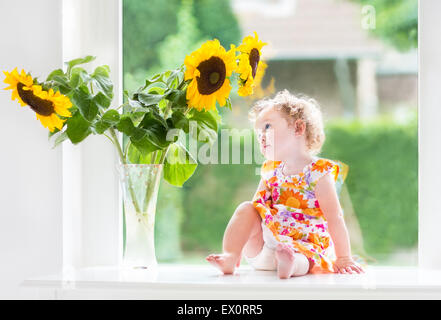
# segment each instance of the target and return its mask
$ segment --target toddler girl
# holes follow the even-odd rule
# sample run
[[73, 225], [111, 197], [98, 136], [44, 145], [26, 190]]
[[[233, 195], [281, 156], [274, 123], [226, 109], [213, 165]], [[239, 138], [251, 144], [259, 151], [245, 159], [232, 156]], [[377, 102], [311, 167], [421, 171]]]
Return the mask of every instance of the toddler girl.
[[256, 270], [276, 270], [280, 279], [304, 275], [310, 272], [360, 273], [365, 271], [352, 259], [348, 233], [344, 222], [335, 184], [339, 171], [339, 166], [333, 161], [315, 156], [320, 150], [325, 138], [321, 112], [314, 99], [295, 97], [286, 90], [280, 92], [272, 99], [262, 99], [251, 109], [250, 117], [254, 124], [254, 129], [259, 139], [260, 149], [265, 159], [261, 169], [261, 180], [252, 201], [243, 202], [236, 209], [224, 233], [222, 254], [211, 254], [205, 259], [226, 274], [232, 274], [239, 265], [242, 255]]

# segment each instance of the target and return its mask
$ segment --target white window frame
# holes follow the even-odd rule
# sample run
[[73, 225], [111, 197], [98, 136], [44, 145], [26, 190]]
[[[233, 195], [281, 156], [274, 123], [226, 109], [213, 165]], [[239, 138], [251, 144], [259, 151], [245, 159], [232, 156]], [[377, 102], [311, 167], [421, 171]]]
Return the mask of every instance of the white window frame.
[[[68, 272], [70, 268], [78, 268], [87, 266], [116, 265], [120, 264], [122, 253], [122, 214], [117, 165], [119, 161], [115, 148], [108, 139], [102, 136], [89, 135], [86, 140], [75, 146], [70, 143], [63, 143], [63, 266], [64, 272]], [[110, 107], [114, 108], [122, 104], [122, 73], [122, 0], [63, 0], [63, 62], [88, 55], [97, 56], [96, 60], [83, 66], [90, 72], [99, 65], [109, 65], [111, 72], [111, 79], [114, 85], [114, 98]]]
[[441, 218], [441, 206], [439, 193], [441, 177], [441, 170], [437, 169], [438, 159], [441, 159], [441, 143], [439, 139], [441, 135], [441, 126], [438, 120], [441, 116], [441, 91], [439, 86], [441, 70], [441, 43], [432, 37], [441, 30], [441, 20], [438, 13], [441, 9], [441, 2], [434, 0], [419, 0], [418, 27], [418, 37], [419, 41], [418, 52], [419, 67], [418, 72], [418, 152], [418, 209], [418, 267], [423, 268], [441, 270], [441, 252], [436, 240], [440, 234]]

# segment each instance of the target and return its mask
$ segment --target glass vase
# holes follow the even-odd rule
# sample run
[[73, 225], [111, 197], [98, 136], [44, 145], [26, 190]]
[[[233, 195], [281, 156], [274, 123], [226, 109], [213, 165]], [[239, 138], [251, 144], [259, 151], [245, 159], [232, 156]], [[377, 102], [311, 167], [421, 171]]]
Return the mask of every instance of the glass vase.
[[162, 164], [119, 164], [120, 182], [123, 193], [123, 198], [125, 229], [125, 236], [123, 258], [123, 266], [139, 269], [157, 269], [157, 261], [155, 251], [154, 235], [156, 207], [159, 185], [161, 180]]

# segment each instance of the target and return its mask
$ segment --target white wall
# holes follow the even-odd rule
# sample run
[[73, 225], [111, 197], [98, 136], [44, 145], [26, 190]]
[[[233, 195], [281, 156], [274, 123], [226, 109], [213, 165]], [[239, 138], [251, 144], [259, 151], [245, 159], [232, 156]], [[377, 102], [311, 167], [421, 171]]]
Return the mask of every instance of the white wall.
[[[0, 90], [0, 104], [1, 108], [0, 125], [0, 168], [1, 172], [0, 195], [0, 298], [21, 298], [26, 297], [18, 285], [26, 278], [36, 275], [52, 273], [60, 270], [62, 262], [62, 148], [51, 149], [47, 140], [48, 132], [36, 118], [35, 113], [27, 107], [21, 107], [18, 102], [10, 100], [11, 90]], [[0, 71], [11, 71], [15, 67], [28, 71], [42, 79], [48, 75], [48, 71], [62, 67], [62, 2], [58, 0], [16, 0], [14, 1], [0, 1], [0, 28], [2, 32], [0, 48]], [[9, 86], [3, 82], [5, 75], [1, 72], [0, 77], [0, 89]]]
[[[0, 120], [0, 167], [3, 173], [0, 188], [0, 298], [34, 298], [36, 293], [19, 287], [24, 279], [61, 272], [69, 278], [71, 268], [96, 265], [114, 265], [120, 261], [122, 241], [119, 188], [116, 167], [118, 160], [115, 148], [104, 136], [91, 136], [75, 147], [68, 140], [54, 150], [48, 140], [48, 130], [37, 121], [33, 111], [10, 100], [11, 91], [0, 90], [0, 102], [2, 113]], [[122, 51], [121, 47], [122, 15], [122, 0], [20, 0], [16, 1], [0, 1], [0, 29], [2, 33], [0, 49], [0, 71], [11, 71], [17, 66], [43, 81], [53, 69], [64, 68], [63, 62], [88, 55], [95, 55], [97, 59], [84, 67], [90, 71], [99, 65], [109, 65], [115, 96], [111, 107], [120, 106], [122, 99]], [[5, 77], [1, 72], [0, 79], [0, 89], [8, 85], [3, 83]]]

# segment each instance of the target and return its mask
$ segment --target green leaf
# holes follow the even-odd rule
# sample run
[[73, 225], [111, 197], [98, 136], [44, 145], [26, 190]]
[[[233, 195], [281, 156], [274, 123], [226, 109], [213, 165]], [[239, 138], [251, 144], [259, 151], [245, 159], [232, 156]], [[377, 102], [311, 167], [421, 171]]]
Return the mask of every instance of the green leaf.
[[142, 119], [147, 111], [149, 113], [149, 109], [145, 108], [139, 101], [130, 99], [131, 98], [127, 98], [128, 100], [123, 108], [123, 113], [129, 115], [132, 120], [135, 123], [139, 123]]
[[84, 118], [91, 122], [93, 121], [98, 113], [98, 107], [95, 102], [92, 98], [86, 85], [83, 84], [75, 90], [72, 98], [72, 102], [76, 105]]
[[46, 80], [46, 82], [49, 81], [54, 80], [52, 79], [56, 76], [65, 76], [65, 75], [62, 69], [57, 69], [53, 71], [48, 75], [48, 76]]
[[120, 119], [120, 115], [118, 111], [114, 109], [110, 109], [103, 114], [102, 119], [102, 120], [114, 125], [118, 123]]
[[149, 85], [145, 90], [144, 89], [145, 93], [154, 94], [163, 95], [166, 90], [168, 89], [166, 84], [165, 84], [161, 82], [156, 82]]
[[81, 80], [79, 73], [74, 73], [76, 74], [72, 74], [70, 81], [70, 85], [72, 88], [76, 88], [80, 84]]
[[77, 144], [83, 140], [92, 132], [90, 128], [90, 123], [82, 116], [80, 112], [76, 112], [75, 114], [66, 121], [67, 127], [66, 131], [67, 135], [73, 144]]
[[145, 115], [140, 124], [140, 127], [143, 127], [147, 129], [153, 126], [160, 126], [164, 127], [165, 130], [167, 130], [168, 126], [166, 122], [159, 112], [153, 108], [149, 108]]
[[131, 143], [128, 148], [128, 159], [130, 163], [135, 164], [148, 164], [152, 163], [152, 157], [153, 153], [151, 152], [144, 155]]
[[93, 129], [95, 129], [96, 133], [101, 134], [103, 133], [112, 126], [118, 124], [120, 120], [120, 114], [115, 109], [111, 109], [102, 115], [101, 119], [97, 121], [93, 124]]
[[179, 69], [177, 69], [172, 71], [166, 82], [168, 87], [171, 88], [177, 88], [177, 87], [182, 81], [184, 77], [184, 73]]
[[85, 69], [78, 67], [71, 69], [70, 85], [72, 88], [76, 88], [77, 87], [83, 83], [85, 83], [87, 84], [91, 79], [90, 75], [88, 73]]
[[156, 148], [157, 149], [163, 149], [167, 147], [171, 142], [166, 140], [167, 134], [167, 130], [165, 127], [156, 125], [146, 129], [147, 133], [147, 136], [149, 140]]
[[172, 102], [174, 106], [178, 106], [182, 108], [186, 106], [187, 102], [186, 97], [186, 90], [172, 90], [165, 98]]
[[128, 102], [129, 106], [135, 109], [142, 108], [143, 108], [143, 104], [140, 102], [136, 100], [134, 100], [128, 97]]
[[105, 121], [101, 120], [98, 121], [94, 123], [92, 128], [96, 130], [94, 131], [99, 134], [103, 134], [111, 125], [111, 124]]
[[83, 58], [79, 58], [71, 60], [64, 63], [68, 66], [67, 73], [69, 74], [72, 68], [76, 65], [87, 63], [92, 61], [97, 57], [93, 56], [90, 56], [90, 55]]
[[169, 101], [165, 99], [163, 99], [158, 103], [157, 107], [158, 105], [158, 109], [163, 111], [164, 112], [168, 105]]
[[190, 130], [190, 134], [196, 139], [203, 142], [207, 142], [211, 144], [217, 139], [218, 123], [221, 119], [217, 111], [218, 110], [202, 111], [198, 111], [193, 109], [190, 116], [189, 121], [196, 121], [197, 127], [196, 133], [194, 130]]
[[91, 81], [96, 88], [105, 95], [108, 99], [112, 100], [113, 98], [113, 85], [110, 78], [109, 73], [110, 73], [110, 69], [107, 65], [103, 65], [96, 68], [91, 76], [92, 77]]
[[198, 121], [199, 123], [203, 123], [208, 127], [216, 131], [217, 133], [218, 127], [218, 123], [220, 122], [221, 118], [219, 114], [218, 113], [217, 109], [213, 110], [205, 111], [197, 111], [196, 109], [192, 109], [192, 112], [190, 118], [192, 120]]
[[107, 109], [110, 105], [111, 103], [111, 99], [110, 99], [105, 95], [101, 92], [99, 92], [92, 98], [95, 103], [103, 109]]
[[60, 133], [56, 138], [53, 146], [52, 149], [56, 147], [64, 141], [68, 139], [69, 138], [66, 131], [64, 131]]
[[156, 82], [161, 79], [163, 74], [161, 73], [154, 75], [153, 77], [148, 80], [146, 80], [146, 84], [148, 83], [152, 83]]
[[52, 136], [53, 136], [59, 132], [60, 132], [60, 129], [56, 128], [55, 127], [54, 131], [50, 132], [52, 131], [48, 131], [48, 140], [50, 140]]
[[160, 94], [139, 93], [138, 93], [137, 95], [137, 99], [147, 107], [149, 106], [158, 104], [164, 97], [164, 95]]
[[171, 118], [172, 124], [173, 122], [173, 127], [176, 128], [182, 129], [185, 133], [188, 133], [189, 131], [189, 120], [185, 115], [184, 113], [178, 110], [173, 112]]
[[133, 134], [130, 138], [131, 143], [138, 149], [141, 154], [145, 156], [147, 154], [163, 148], [159, 147], [153, 143], [151, 139], [155, 137], [150, 135], [148, 130], [140, 128], [135, 128]]
[[170, 145], [164, 165], [164, 179], [171, 184], [180, 187], [192, 176], [197, 167], [197, 163], [185, 147], [179, 142]]
[[71, 87], [67, 77], [63, 74], [64, 75], [53, 75], [51, 79], [51, 80], [55, 86], [61, 93], [65, 95], [69, 93], [71, 91]]
[[232, 111], [232, 105], [229, 97], [228, 99], [227, 97], [226, 101], [226, 105], [224, 106], [228, 107], [229, 110]]
[[157, 80], [158, 79], [153, 79], [157, 77], [159, 80], [160, 74], [157, 74], [159, 75], [155, 75], [153, 78], [149, 79], [146, 79], [145, 82], [144, 86], [139, 88], [137, 92], [141, 92], [145, 90], [148, 86], [156, 82]]
[[121, 132], [129, 136], [131, 136], [133, 133], [135, 129], [135, 127], [129, 115], [122, 115], [120, 120], [116, 126], [117, 129]]
[[140, 152], [144, 155], [150, 152], [157, 150], [166, 148], [172, 141], [167, 141], [167, 125], [164, 119], [158, 114], [156, 114], [150, 109], [146, 114], [138, 126], [133, 128], [129, 134], [131, 141]]

